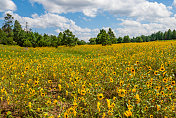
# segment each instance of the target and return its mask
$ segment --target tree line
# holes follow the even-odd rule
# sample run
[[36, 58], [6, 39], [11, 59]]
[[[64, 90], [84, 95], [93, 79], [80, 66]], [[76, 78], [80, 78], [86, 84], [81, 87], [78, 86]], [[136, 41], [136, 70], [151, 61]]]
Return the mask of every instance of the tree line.
[[97, 44], [108, 45], [120, 43], [124, 43], [137, 42], [146, 42], [160, 40], [175, 40], [176, 38], [176, 30], [171, 31], [171, 29], [168, 29], [170, 30], [164, 32], [164, 33], [160, 31], [157, 32], [147, 36], [143, 35], [136, 37], [131, 38], [127, 35], [128, 36], [120, 37], [116, 38], [111, 28], [110, 27], [107, 33], [104, 29], [100, 30], [100, 33], [96, 36], [98, 37], [89, 39], [89, 44]]
[[164, 32], [164, 33], [160, 31], [156, 33], [154, 33], [148, 36], [143, 35], [136, 37], [131, 38], [127, 35], [128, 36], [120, 37], [116, 38], [114, 33], [110, 27], [107, 33], [106, 30], [102, 29], [100, 31], [97, 36], [97, 37], [89, 39], [89, 42], [85, 42], [84, 40], [80, 40], [68, 29], [63, 32], [61, 32], [57, 35], [59, 36], [45, 34], [43, 35], [42, 35], [37, 32], [32, 32], [32, 30], [24, 29], [22, 29], [22, 27], [19, 21], [15, 20], [15, 23], [13, 16], [9, 14], [5, 14], [7, 15], [4, 18], [4, 23], [2, 27], [1, 29], [0, 27], [0, 44], [9, 45], [18, 45], [24, 47], [48, 47], [46, 46], [57, 47], [62, 45], [71, 46], [79, 45], [92, 44], [90, 45], [97, 44], [102, 44], [103, 46], [108, 45], [120, 43], [139, 42], [146, 42], [160, 40], [169, 40], [176, 39], [176, 32], [175, 30], [171, 31], [169, 28], [169, 30]]
[[6, 45], [18, 45], [24, 47], [45, 47], [49, 46], [56, 47], [61, 45], [72, 46], [78, 45], [82, 45], [86, 44], [86, 42], [82, 40], [80, 40], [68, 29], [63, 32], [60, 32], [58, 36], [45, 34], [43, 35], [42, 35], [37, 32], [33, 32], [30, 30], [26, 29], [22, 29], [22, 27], [19, 21], [15, 20], [14, 24], [13, 21], [14, 19], [12, 15], [8, 14], [6, 14], [6, 15], [4, 18], [4, 24], [0, 30], [0, 43]]

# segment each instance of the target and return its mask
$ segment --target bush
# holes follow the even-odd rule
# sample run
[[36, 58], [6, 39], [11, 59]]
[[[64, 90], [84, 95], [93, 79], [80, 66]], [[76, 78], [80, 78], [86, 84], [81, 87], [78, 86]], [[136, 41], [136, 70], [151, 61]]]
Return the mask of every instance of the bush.
[[28, 40], [25, 40], [23, 44], [24, 47], [32, 47], [32, 43]]

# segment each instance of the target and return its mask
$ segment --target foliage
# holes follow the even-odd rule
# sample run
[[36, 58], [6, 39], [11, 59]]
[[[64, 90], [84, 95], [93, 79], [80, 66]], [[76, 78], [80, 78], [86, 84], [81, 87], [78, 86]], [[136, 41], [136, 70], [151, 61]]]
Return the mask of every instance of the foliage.
[[90, 38], [89, 40], [89, 44], [94, 45], [96, 44], [96, 38]]
[[125, 35], [122, 41], [124, 43], [129, 43], [131, 40], [128, 35], [126, 37]]
[[100, 29], [100, 33], [97, 35], [96, 42], [98, 44], [102, 44], [102, 46], [113, 44], [112, 43], [110, 40], [109, 34], [107, 33], [106, 32], [103, 28], [101, 31]]
[[[23, 30], [21, 25], [18, 20], [13, 21], [14, 19], [12, 15], [8, 14], [6, 14], [6, 16], [4, 18], [4, 24], [2, 28], [0, 28], [0, 44], [9, 45], [18, 45], [24, 47], [28, 46], [37, 47], [57, 47], [62, 45], [71, 46], [81, 45], [90, 44], [92, 45], [97, 44], [102, 44], [103, 46], [108, 45], [119, 43], [139, 42], [145, 42], [161, 40], [169, 40], [176, 39], [176, 32], [174, 29], [172, 32], [170, 28], [169, 30], [164, 32], [159, 31], [148, 36], [143, 35], [136, 37], [130, 38], [128, 35], [123, 37], [124, 38], [120, 37], [116, 38], [114, 33], [110, 27], [108, 30], [108, 32], [107, 32], [103, 29], [102, 28], [96, 38], [90, 38], [88, 43], [83, 40], [80, 40], [68, 29], [63, 32], [61, 32], [57, 35], [59, 36], [45, 34], [43, 35], [40, 34], [36, 32], [32, 32], [32, 30], [28, 31]], [[14, 26], [13, 24], [14, 21]]]
[[141, 37], [137, 37], [136, 40], [136, 42], [143, 42], [143, 39]]
[[75, 46], [76, 45], [78, 40], [75, 36], [76, 35], [72, 35], [74, 34], [68, 29], [64, 31], [63, 34], [63, 44], [67, 46]]
[[5, 23], [4, 24], [2, 28], [4, 32], [8, 33], [8, 34], [12, 32], [12, 30], [13, 24], [12, 26], [13, 22], [13, 18], [14, 19], [12, 16], [12, 14], [11, 16], [8, 12], [4, 18]]

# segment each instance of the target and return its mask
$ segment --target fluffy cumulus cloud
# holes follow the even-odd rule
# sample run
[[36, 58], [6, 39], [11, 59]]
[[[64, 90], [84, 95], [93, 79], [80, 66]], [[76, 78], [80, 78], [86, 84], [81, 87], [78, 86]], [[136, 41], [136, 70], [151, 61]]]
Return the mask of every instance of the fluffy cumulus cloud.
[[176, 7], [176, 0], [173, 1], [173, 6]]
[[167, 7], [164, 4], [155, 2], [150, 2], [146, 0], [103, 0], [74, 0], [74, 3], [73, 0], [29, 0], [33, 3], [38, 2], [36, 3], [42, 4], [47, 11], [54, 13], [59, 13], [78, 12], [83, 12], [84, 14], [85, 15], [91, 17], [95, 17], [98, 12], [101, 11], [107, 11], [117, 16], [119, 15], [121, 16], [140, 17], [142, 21], [144, 19], [148, 19], [150, 20], [157, 17], [161, 17], [170, 16], [171, 14], [171, 13]]
[[[108, 12], [112, 14], [116, 17], [121, 18], [119, 17], [124, 16], [127, 18], [121, 20], [120, 28], [113, 29], [118, 36], [130, 35], [131, 37], [134, 36], [138, 36], [144, 34], [144, 35], [148, 35], [154, 32], [167, 30], [169, 28], [174, 29], [174, 25], [170, 25], [170, 23], [176, 24], [175, 23], [175, 18], [171, 17], [172, 13], [170, 8], [165, 5], [161, 3], [154, 2], [150, 2], [147, 0], [125, 0], [127, 1], [121, 0], [74, 0], [74, 2], [71, 0], [29, 0], [33, 3], [37, 3], [42, 4], [47, 11], [51, 13], [55, 13], [59, 14], [61, 13], [76, 12], [82, 12], [85, 16], [94, 17], [99, 13]], [[76, 33], [84, 39], [85, 39], [83, 35], [85, 35], [85, 37], [93, 37], [95, 32], [98, 33], [98, 31], [94, 31], [86, 28], [85, 29], [78, 27], [80, 26], [75, 25], [75, 22], [71, 21], [69, 21], [69, 25], [63, 24], [65, 25], [70, 29], [71, 29], [78, 32]], [[61, 29], [56, 29], [57, 32], [61, 31]], [[174, 0], [174, 4], [176, 7], [176, 0]], [[141, 23], [143, 22], [149, 22], [147, 23]], [[131, 20], [126, 20], [128, 19], [133, 19]], [[120, 24], [117, 24], [117, 28], [118, 26]]]
[[119, 25], [123, 26], [121, 28], [117, 28], [116, 31], [117, 31], [119, 36], [129, 35], [130, 37], [144, 35], [149, 35], [155, 32], [161, 31], [163, 32], [169, 29], [173, 30], [174, 28], [175, 30], [176, 23], [176, 19], [175, 17], [176, 15], [172, 16], [174, 17], [168, 17], [162, 18], [155, 20], [158, 22], [142, 23], [140, 21], [130, 20], [122, 20], [124, 19], [120, 20], [123, 22]]
[[3, 12], [9, 10], [16, 10], [16, 6], [12, 0], [0, 0], [0, 12]]
[[[78, 38], [88, 41], [90, 37], [95, 37], [98, 33], [100, 29], [95, 29], [83, 28], [79, 26], [72, 20], [65, 17], [58, 15], [62, 13], [67, 13], [82, 12], [86, 16], [92, 17], [96, 17], [100, 13], [108, 12], [117, 18], [122, 22], [117, 25], [116, 29], [113, 29], [118, 36], [130, 35], [130, 37], [134, 36], [138, 36], [143, 34], [148, 35], [154, 32], [160, 31], [164, 31], [168, 29], [173, 29], [176, 24], [176, 16], [171, 11], [172, 8], [161, 3], [155, 2], [150, 2], [147, 0], [90, 0], [36, 0], [30, 0], [32, 4], [37, 3], [43, 5], [46, 11], [43, 15], [39, 16], [38, 14], [34, 14], [30, 17], [22, 17], [12, 12], [15, 19], [19, 20], [24, 27], [27, 21], [31, 28], [41, 28], [45, 29], [50, 27], [55, 28], [55, 32], [59, 33], [69, 28]], [[3, 0], [5, 1], [0, 0], [0, 12], [7, 10], [15, 10], [16, 8], [15, 4], [10, 0]], [[176, 0], [174, 0], [173, 4], [176, 8]]]
[[13, 11], [9, 11], [4, 14], [9, 13], [13, 15], [14, 19], [19, 21], [24, 28], [26, 24], [27, 21], [30, 28], [43, 28], [41, 29], [50, 28], [56, 28], [55, 32], [58, 34], [59, 32], [63, 32], [64, 30], [69, 29], [77, 36], [82, 40], [88, 41], [91, 37], [96, 35], [98, 33], [98, 29], [80, 28], [82, 27], [77, 26], [75, 22], [74, 21], [62, 16], [58, 15], [59, 14], [47, 13], [45, 14], [40, 16], [37, 14], [32, 14], [32, 16], [30, 17], [22, 17], [17, 14], [12, 12]]

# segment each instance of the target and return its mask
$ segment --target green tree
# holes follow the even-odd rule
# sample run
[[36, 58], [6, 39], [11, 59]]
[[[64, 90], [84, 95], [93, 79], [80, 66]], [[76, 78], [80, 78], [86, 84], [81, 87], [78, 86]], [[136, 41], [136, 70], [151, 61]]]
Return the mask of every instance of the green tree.
[[140, 37], [136, 37], [136, 42], [143, 42], [143, 39]]
[[22, 28], [20, 24], [17, 20], [15, 20], [13, 32], [14, 36], [14, 39], [13, 40], [19, 44], [21, 42], [20, 38], [20, 34], [22, 30]]
[[146, 42], [147, 37], [145, 35], [141, 35], [141, 37], [144, 43], [145, 42]]
[[176, 39], [176, 30], [174, 28], [173, 32], [172, 39]]
[[8, 12], [4, 18], [4, 22], [5, 22], [2, 28], [4, 32], [5, 32], [9, 34], [12, 32], [13, 23], [13, 19], [15, 19], [11, 16], [13, 15], [10, 15]]
[[169, 29], [167, 33], [167, 40], [171, 40], [172, 38], [172, 31]]
[[120, 36], [117, 40], [117, 43], [122, 43], [123, 38], [121, 37]]
[[94, 45], [96, 44], [96, 38], [90, 38], [89, 40], [89, 44]]
[[163, 37], [164, 40], [167, 40], [167, 34], [168, 34], [166, 30]]
[[79, 41], [77, 41], [77, 44], [80, 45], [85, 45], [87, 43], [83, 40]]
[[28, 40], [25, 40], [23, 44], [24, 47], [32, 47], [32, 43]]
[[116, 44], [117, 42], [117, 40], [114, 34], [114, 33], [110, 27], [108, 31], [108, 32], [110, 40], [111, 43], [112, 41], [112, 44]]
[[64, 31], [63, 34], [63, 39], [64, 43], [63, 44], [67, 46], [75, 46], [77, 44], [78, 38], [75, 38], [75, 34], [74, 36], [73, 33], [68, 29]]
[[62, 45], [63, 38], [63, 34], [64, 33], [60, 32], [57, 38], [57, 43], [58, 47], [60, 45]]
[[126, 37], [125, 35], [122, 41], [124, 43], [129, 43], [131, 40], [128, 35]]
[[7, 33], [5, 33], [1, 28], [0, 31], [0, 43], [3, 44], [7, 45]]
[[110, 41], [109, 34], [107, 33], [106, 32], [103, 28], [101, 31], [100, 29], [100, 32], [97, 36], [97, 40], [101, 42], [99, 43], [103, 45], [101, 46], [109, 45], [113, 43]]

